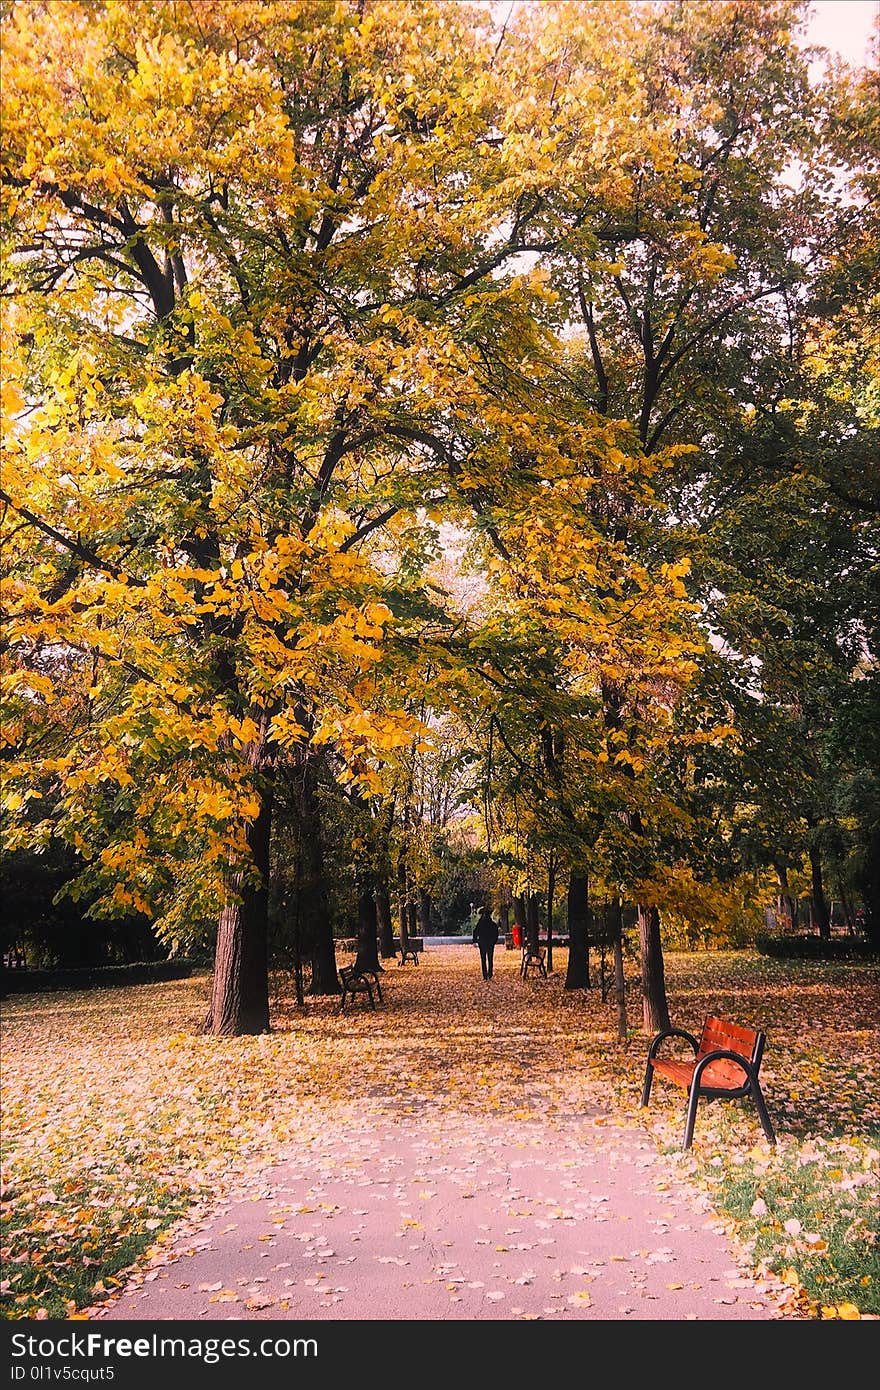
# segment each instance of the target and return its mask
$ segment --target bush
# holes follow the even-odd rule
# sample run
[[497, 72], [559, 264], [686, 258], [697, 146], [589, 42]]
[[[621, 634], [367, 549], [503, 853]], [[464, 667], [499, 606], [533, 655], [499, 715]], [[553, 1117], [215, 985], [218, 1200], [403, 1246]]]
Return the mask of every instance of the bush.
[[206, 967], [203, 961], [178, 959], [154, 962], [141, 962], [125, 965], [68, 969], [4, 969], [2, 973], [2, 990], [3, 994], [20, 993], [36, 993], [61, 990], [79, 990], [158, 982], [186, 978]]
[[815, 935], [780, 936], [760, 935], [756, 938], [756, 948], [760, 954], [776, 958], [832, 960], [847, 959], [864, 960], [877, 958], [880, 953], [876, 945], [866, 939], [857, 937], [836, 937], [825, 939]]

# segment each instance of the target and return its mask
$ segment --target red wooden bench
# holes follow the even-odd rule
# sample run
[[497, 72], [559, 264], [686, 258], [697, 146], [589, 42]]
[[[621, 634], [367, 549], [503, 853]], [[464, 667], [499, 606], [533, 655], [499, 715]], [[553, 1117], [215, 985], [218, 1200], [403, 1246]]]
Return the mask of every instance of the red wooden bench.
[[[759, 1071], [766, 1040], [763, 1032], [729, 1022], [707, 1014], [699, 1040], [687, 1031], [670, 1028], [656, 1034], [649, 1048], [641, 1106], [647, 1106], [655, 1073], [689, 1092], [683, 1149], [689, 1148], [692, 1142], [697, 1106], [700, 1097], [733, 1099], [747, 1097], [754, 1102], [765, 1136], [772, 1146], [776, 1140], [759, 1081]], [[682, 1038], [690, 1044], [694, 1052], [693, 1061], [661, 1058], [658, 1054], [661, 1044], [670, 1037]]]

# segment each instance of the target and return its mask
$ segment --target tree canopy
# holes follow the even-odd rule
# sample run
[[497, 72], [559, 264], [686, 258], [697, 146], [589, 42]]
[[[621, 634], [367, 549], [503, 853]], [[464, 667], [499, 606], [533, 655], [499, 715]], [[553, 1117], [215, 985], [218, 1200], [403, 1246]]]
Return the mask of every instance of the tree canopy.
[[798, 35], [806, 8], [797, 2], [518, 4], [502, 22], [487, 5], [393, 0], [16, 1], [3, 9], [3, 251], [6, 849], [41, 850], [63, 840], [78, 856], [73, 884], [93, 915], [141, 914], [172, 947], [216, 921], [214, 992], [206, 1029], [224, 1034], [268, 1029], [269, 891], [290, 864], [320, 987], [336, 987], [325, 879], [333, 861], [380, 912], [437, 890], [454, 819], [500, 905], [532, 886], [532, 866], [551, 854], [555, 872], [639, 908], [646, 1025], [663, 1016], [660, 930], [665, 912], [703, 920], [744, 873], [806, 874], [821, 930], [830, 865], [880, 933], [880, 780], [876, 749], [878, 579], [877, 438], [877, 94], [869, 76], [832, 64], [816, 79]]

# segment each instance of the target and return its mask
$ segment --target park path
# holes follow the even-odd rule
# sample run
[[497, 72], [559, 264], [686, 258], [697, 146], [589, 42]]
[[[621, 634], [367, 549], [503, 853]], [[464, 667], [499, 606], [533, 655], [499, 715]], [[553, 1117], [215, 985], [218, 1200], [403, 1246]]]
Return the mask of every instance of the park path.
[[[187, 1222], [112, 1302], [89, 1310], [89, 1318], [109, 1320], [765, 1320], [798, 1317], [782, 1284], [755, 1277], [705, 1197], [661, 1152], [656, 1138], [637, 1117], [614, 1109], [600, 1090], [573, 1085], [569, 1058], [564, 1087], [553, 1068], [553, 1048], [506, 1047], [501, 1040], [497, 1060], [505, 1082], [485, 1109], [458, 1099], [451, 1081], [423, 1062], [417, 1090], [402, 1080], [399, 1053], [391, 1054], [383, 1086], [374, 1070], [362, 1095], [353, 1079], [348, 1103], [329, 1107], [319, 1126], [304, 1127], [302, 1143], [243, 1188]], [[476, 959], [453, 947], [469, 969], [457, 981], [461, 1035], [505, 1020], [508, 1039], [521, 1030], [523, 999], [546, 982], [521, 982], [510, 954], [501, 952], [495, 979], [485, 984], [472, 975]], [[387, 969], [385, 1006], [393, 1011], [396, 996], [427, 1018], [453, 959], [438, 948], [417, 968]], [[382, 1009], [371, 1018], [359, 1013], [356, 1026], [383, 1029]], [[458, 1063], [466, 1074], [478, 1070], [463, 1044]]]

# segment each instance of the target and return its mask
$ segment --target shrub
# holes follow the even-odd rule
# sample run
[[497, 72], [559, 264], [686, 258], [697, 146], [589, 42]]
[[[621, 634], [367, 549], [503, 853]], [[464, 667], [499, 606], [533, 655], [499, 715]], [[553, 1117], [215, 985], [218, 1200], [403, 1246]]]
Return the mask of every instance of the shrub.
[[834, 937], [827, 940], [815, 935], [773, 936], [764, 934], [756, 938], [756, 947], [759, 953], [776, 958], [833, 960], [842, 959], [876, 959], [880, 953], [876, 945], [866, 939], [857, 937]]

